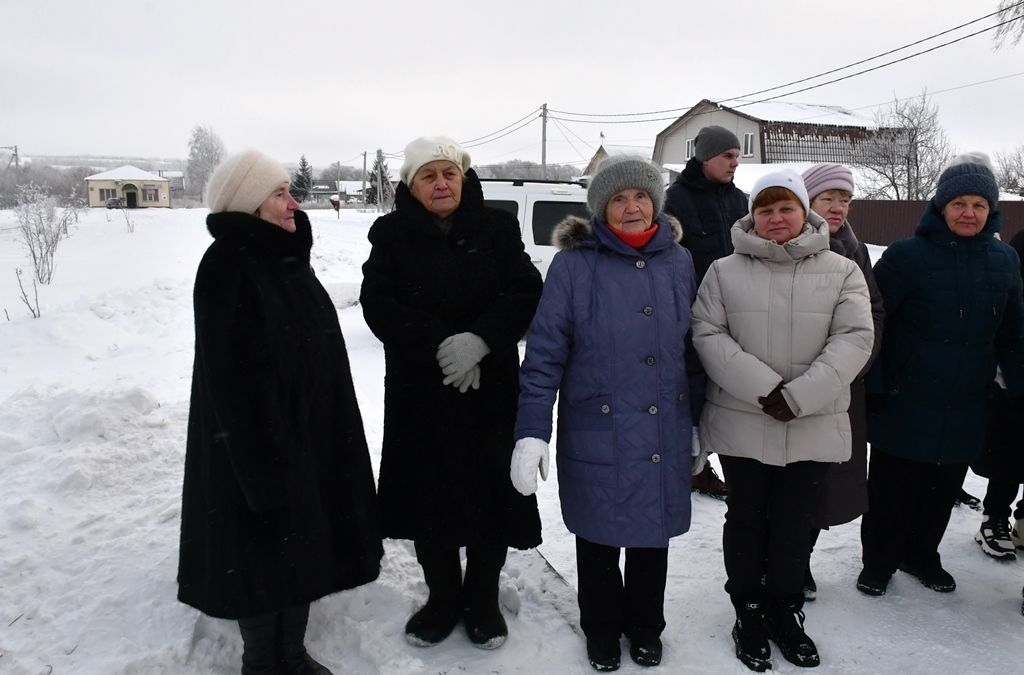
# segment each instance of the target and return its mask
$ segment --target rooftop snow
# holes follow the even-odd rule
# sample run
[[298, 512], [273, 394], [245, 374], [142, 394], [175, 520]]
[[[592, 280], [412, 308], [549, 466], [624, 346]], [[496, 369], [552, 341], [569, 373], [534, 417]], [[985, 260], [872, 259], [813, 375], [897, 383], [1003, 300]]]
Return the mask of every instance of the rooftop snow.
[[147, 171], [143, 170], [131, 165], [125, 165], [120, 167], [86, 177], [86, 180], [134, 180], [157, 181], [166, 181], [167, 179]]

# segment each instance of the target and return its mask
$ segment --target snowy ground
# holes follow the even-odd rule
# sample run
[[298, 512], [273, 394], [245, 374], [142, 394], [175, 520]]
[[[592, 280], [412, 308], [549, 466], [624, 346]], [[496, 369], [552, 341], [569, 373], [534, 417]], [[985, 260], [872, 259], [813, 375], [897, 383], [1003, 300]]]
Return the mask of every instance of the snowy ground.
[[[240, 640], [234, 623], [207, 618], [174, 600], [181, 484], [192, 353], [191, 286], [196, 265], [209, 240], [202, 210], [140, 210], [131, 213], [136, 232], [129, 234], [119, 213], [93, 208], [60, 246], [54, 283], [40, 289], [41, 319], [32, 319], [18, 297], [15, 267], [30, 268], [15, 233], [13, 213], [0, 210], [0, 661], [0, 673], [101, 675], [147, 673], [227, 675], [239, 671]], [[807, 628], [822, 650], [822, 673], [1009, 673], [1024, 660], [1024, 618], [1020, 614], [1024, 562], [1001, 564], [986, 558], [972, 539], [980, 514], [960, 507], [955, 511], [942, 550], [945, 564], [960, 584], [955, 594], [938, 595], [898, 572], [884, 598], [867, 598], [853, 588], [860, 565], [859, 529], [855, 523], [823, 533], [812, 562], [820, 598], [807, 606]], [[575, 613], [574, 593], [551, 578], [535, 554], [512, 553], [501, 579], [510, 635], [507, 645], [493, 653], [475, 649], [459, 630], [440, 647], [419, 650], [406, 644], [401, 631], [411, 610], [425, 599], [425, 588], [408, 544], [390, 541], [379, 581], [314, 603], [307, 642], [312, 652], [339, 674], [482, 673], [589, 673], [582, 641], [564, 617]], [[721, 545], [724, 503], [697, 496], [691, 532], [674, 540], [670, 552], [663, 673], [748, 673], [734, 657], [729, 633], [733, 618], [725, 592]], [[375, 214], [312, 212], [315, 231], [314, 267], [338, 305], [375, 466], [382, 436], [383, 354], [354, 303], [368, 245], [364, 235]], [[573, 543], [560, 521], [555, 479], [539, 489], [545, 541], [541, 551], [571, 583], [575, 583]], [[792, 674], [799, 670], [776, 655], [775, 670]], [[984, 480], [969, 475], [967, 488], [983, 495]], [[626, 656], [621, 673], [640, 673]]]

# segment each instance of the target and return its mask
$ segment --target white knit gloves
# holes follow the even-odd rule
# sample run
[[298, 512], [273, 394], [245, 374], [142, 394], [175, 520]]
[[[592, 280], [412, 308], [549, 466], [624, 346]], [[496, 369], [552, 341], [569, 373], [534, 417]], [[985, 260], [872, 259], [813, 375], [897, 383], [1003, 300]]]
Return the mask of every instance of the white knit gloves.
[[694, 477], [701, 472], [707, 464], [708, 458], [708, 454], [706, 450], [701, 448], [698, 431], [698, 426], [692, 427], [692, 445], [691, 452], [692, 458], [691, 473]]
[[548, 443], [540, 439], [527, 437], [518, 440], [515, 445], [512, 456], [510, 474], [513, 485], [519, 492], [525, 496], [533, 495], [538, 489], [537, 477], [538, 469], [542, 480], [547, 480], [549, 464], [549, 448]]
[[478, 363], [491, 351], [483, 339], [473, 333], [465, 332], [450, 336], [441, 342], [436, 353], [436, 359], [444, 375], [443, 384], [456, 386], [462, 394], [470, 388], [479, 389], [480, 383], [480, 371]]

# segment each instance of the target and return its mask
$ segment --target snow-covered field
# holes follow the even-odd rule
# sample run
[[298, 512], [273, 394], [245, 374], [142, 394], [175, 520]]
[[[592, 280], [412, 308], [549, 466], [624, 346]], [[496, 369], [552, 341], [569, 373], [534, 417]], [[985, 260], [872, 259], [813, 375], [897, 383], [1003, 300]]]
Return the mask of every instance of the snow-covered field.
[[[58, 250], [55, 280], [39, 290], [42, 319], [32, 319], [18, 297], [15, 267], [31, 271], [10, 211], [0, 211], [0, 664], [0, 673], [102, 675], [137, 673], [237, 674], [241, 642], [235, 623], [208, 618], [174, 600], [181, 483], [192, 354], [191, 288], [197, 262], [209, 242], [203, 210], [140, 210], [131, 213], [136, 232], [128, 233], [120, 213], [97, 209], [87, 212]], [[1005, 673], [1024, 663], [1024, 618], [1020, 613], [1024, 562], [1000, 564], [984, 556], [972, 538], [981, 514], [958, 507], [942, 548], [944, 563], [960, 585], [954, 594], [938, 595], [898, 572], [885, 598], [867, 598], [853, 588], [861, 564], [857, 523], [823, 532], [812, 561], [820, 598], [807, 606], [807, 629], [820, 647], [823, 673]], [[512, 552], [502, 577], [502, 597], [511, 632], [505, 647], [491, 653], [474, 648], [459, 630], [440, 647], [417, 650], [401, 637], [405, 620], [427, 593], [408, 543], [387, 541], [383, 571], [378, 582], [314, 603], [307, 638], [309, 650], [338, 674], [483, 673], [590, 673], [581, 638], [568, 624], [575, 610], [573, 592], [549, 575], [536, 554]], [[696, 496], [692, 531], [672, 542], [666, 603], [665, 657], [659, 673], [744, 673], [728, 637], [734, 618], [725, 592], [720, 538], [725, 504]], [[383, 355], [355, 304], [373, 213], [314, 211], [314, 267], [339, 307], [375, 467], [382, 437]], [[575, 583], [573, 541], [560, 522], [554, 477], [539, 488], [545, 539], [541, 551], [570, 582]], [[967, 489], [983, 495], [985, 481], [970, 474]], [[774, 670], [792, 673], [799, 670], [775, 654]], [[641, 672], [624, 653], [623, 673]]]

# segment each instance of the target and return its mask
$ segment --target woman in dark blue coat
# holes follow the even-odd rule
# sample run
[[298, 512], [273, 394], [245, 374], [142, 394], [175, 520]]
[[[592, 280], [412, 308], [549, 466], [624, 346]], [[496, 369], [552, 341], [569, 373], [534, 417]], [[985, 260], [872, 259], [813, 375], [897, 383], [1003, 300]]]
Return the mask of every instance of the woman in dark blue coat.
[[933, 590], [946, 593], [955, 590], [955, 579], [942, 567], [938, 548], [969, 463], [979, 455], [983, 446], [988, 388], [1000, 364], [1011, 396], [1022, 395], [1022, 348], [1024, 344], [1024, 315], [1018, 257], [1013, 249], [993, 236], [1000, 229], [997, 186], [986, 155], [974, 153], [957, 157], [943, 172], [913, 238], [893, 243], [873, 270], [885, 303], [886, 333], [880, 355], [869, 374], [868, 439], [872, 447], [869, 472], [869, 510], [862, 521], [863, 567], [856, 586], [868, 595], [882, 595], [897, 568], [909, 573]]
[[[550, 266], [538, 310], [528, 334], [526, 357], [520, 372], [520, 392], [512, 470], [513, 484], [524, 494], [534, 494], [538, 467], [546, 478], [553, 405], [558, 394], [557, 462], [562, 513], [567, 528], [576, 535], [580, 612], [590, 662], [596, 670], [616, 670], [620, 661], [620, 634], [625, 633], [631, 642], [630, 656], [640, 665], [656, 665], [661, 659], [660, 635], [665, 626], [663, 608], [669, 538], [686, 532], [690, 524], [691, 427], [703, 398], [702, 377], [688, 377], [687, 367], [699, 367], [694, 352], [684, 355], [696, 285], [691, 255], [676, 243], [682, 234], [677, 221], [661, 214], [665, 193], [658, 168], [640, 157], [616, 157], [604, 161], [587, 189], [592, 220], [569, 219], [556, 228], [555, 243], [561, 249]], [[619, 571], [620, 546], [626, 548], [625, 583]]]

